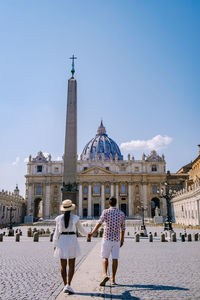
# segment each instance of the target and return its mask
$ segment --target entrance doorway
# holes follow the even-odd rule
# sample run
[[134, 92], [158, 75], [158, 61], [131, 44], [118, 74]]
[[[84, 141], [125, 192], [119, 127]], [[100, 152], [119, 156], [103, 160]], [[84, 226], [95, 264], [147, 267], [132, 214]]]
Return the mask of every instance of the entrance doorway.
[[94, 204], [94, 217], [99, 217], [100, 215], [100, 205], [98, 204]]
[[122, 212], [124, 212], [125, 215], [127, 215], [127, 204], [124, 203], [120, 205], [120, 208]]
[[88, 211], [87, 208], [83, 208], [83, 217], [86, 218], [87, 218], [88, 213], [86, 212]]
[[155, 212], [157, 206], [159, 210], [160, 208], [160, 200], [159, 199], [155, 197], [155, 199], [154, 197], [151, 201], [151, 213], [152, 219], [155, 215]]
[[41, 198], [36, 198], [34, 201], [34, 215], [33, 215], [35, 219], [35, 220], [39, 220], [38, 219], [43, 217], [43, 202]]

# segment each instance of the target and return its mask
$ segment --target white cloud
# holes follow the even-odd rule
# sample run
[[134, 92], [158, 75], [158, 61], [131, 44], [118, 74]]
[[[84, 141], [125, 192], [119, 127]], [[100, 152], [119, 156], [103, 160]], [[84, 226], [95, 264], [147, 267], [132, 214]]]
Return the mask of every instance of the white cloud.
[[13, 162], [12, 163], [13, 166], [17, 166], [18, 165], [20, 161], [20, 157], [16, 157], [16, 160]]
[[56, 159], [56, 161], [61, 161], [62, 159], [59, 155]]
[[120, 149], [123, 150], [127, 151], [138, 150], [155, 150], [157, 151], [164, 148], [169, 144], [172, 142], [172, 138], [168, 136], [156, 135], [156, 136], [149, 140], [133, 140], [129, 142], [121, 143], [120, 145]]

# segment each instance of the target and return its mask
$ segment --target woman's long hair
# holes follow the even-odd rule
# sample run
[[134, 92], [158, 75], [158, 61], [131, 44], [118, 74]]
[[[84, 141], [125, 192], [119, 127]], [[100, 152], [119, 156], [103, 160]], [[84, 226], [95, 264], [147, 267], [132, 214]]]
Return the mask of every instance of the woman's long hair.
[[66, 211], [64, 214], [64, 218], [65, 228], [67, 228], [69, 224], [70, 214], [71, 211]]

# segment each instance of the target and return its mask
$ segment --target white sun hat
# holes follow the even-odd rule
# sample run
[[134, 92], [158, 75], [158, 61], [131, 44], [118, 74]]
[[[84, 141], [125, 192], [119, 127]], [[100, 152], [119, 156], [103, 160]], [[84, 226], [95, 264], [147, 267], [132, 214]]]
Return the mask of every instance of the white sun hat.
[[68, 211], [74, 210], [76, 206], [75, 207], [75, 203], [74, 205], [70, 199], [65, 199], [67, 200], [64, 200], [60, 206], [60, 211], [65, 211], [63, 212]]

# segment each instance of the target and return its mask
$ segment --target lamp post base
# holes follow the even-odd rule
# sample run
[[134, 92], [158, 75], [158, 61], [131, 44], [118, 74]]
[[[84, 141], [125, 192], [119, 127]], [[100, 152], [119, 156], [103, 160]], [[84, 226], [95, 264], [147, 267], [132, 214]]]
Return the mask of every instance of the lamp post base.
[[172, 224], [172, 222], [166, 221], [164, 224], [164, 231], [173, 231]]
[[139, 235], [140, 233], [140, 236], [145, 237], [149, 236], [147, 234], [146, 226], [145, 225], [141, 225]]

